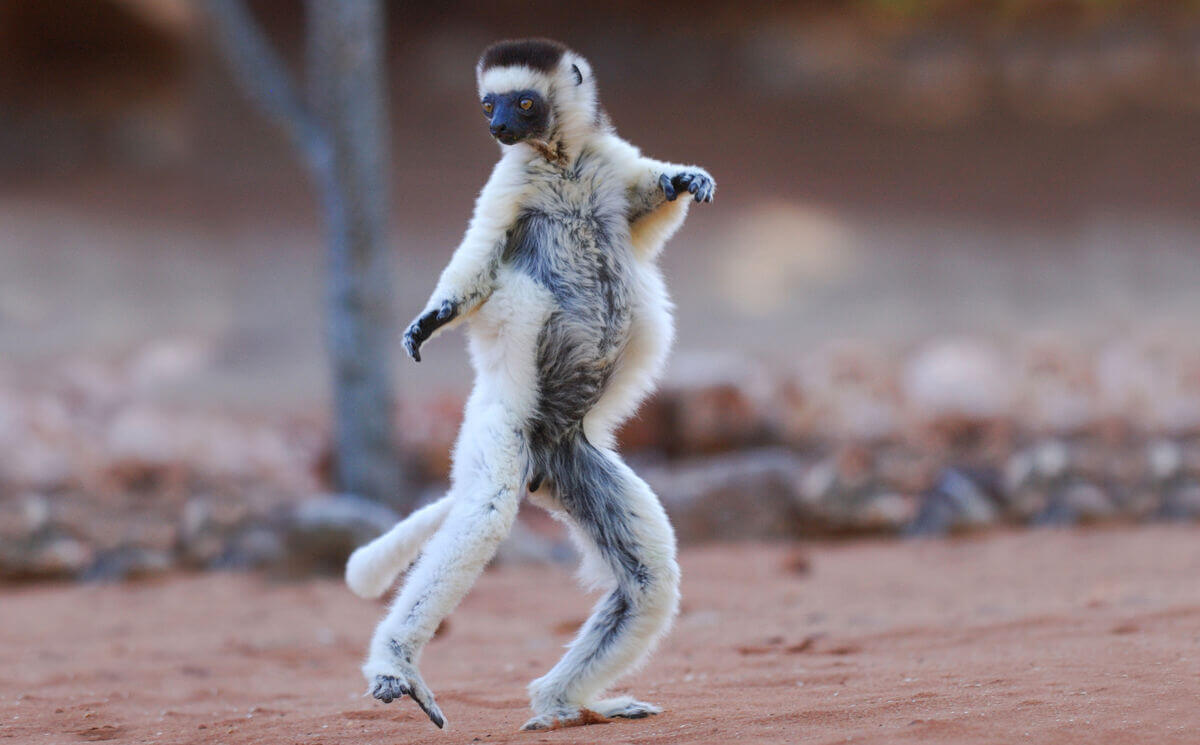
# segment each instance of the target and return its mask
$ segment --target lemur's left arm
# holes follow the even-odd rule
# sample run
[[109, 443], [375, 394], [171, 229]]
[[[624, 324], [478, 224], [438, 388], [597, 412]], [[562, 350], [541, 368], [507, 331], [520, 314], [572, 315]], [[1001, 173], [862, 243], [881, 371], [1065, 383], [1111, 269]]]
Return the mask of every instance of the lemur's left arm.
[[614, 162], [622, 164], [628, 192], [631, 236], [635, 250], [645, 258], [653, 259], [665, 243], [680, 227], [692, 202], [711, 202], [715, 193], [715, 182], [705, 169], [659, 161], [642, 156], [637, 148], [613, 135], [606, 144], [614, 155]]
[[410, 357], [419, 362], [421, 345], [441, 330], [467, 317], [482, 305], [492, 293], [507, 232], [514, 222], [522, 199], [520, 173], [511, 159], [502, 159], [496, 166], [477, 199], [473, 216], [462, 241], [444, 270], [424, 309], [410, 325], [404, 335], [403, 344]]

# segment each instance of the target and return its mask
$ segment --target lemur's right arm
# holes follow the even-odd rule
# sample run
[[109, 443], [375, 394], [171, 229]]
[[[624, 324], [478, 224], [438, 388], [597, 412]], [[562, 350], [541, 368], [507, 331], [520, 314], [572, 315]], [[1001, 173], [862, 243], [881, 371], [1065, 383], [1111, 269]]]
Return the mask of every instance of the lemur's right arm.
[[476, 201], [474, 213], [463, 239], [442, 274], [424, 309], [410, 325], [404, 334], [403, 343], [410, 357], [419, 362], [421, 345], [441, 330], [468, 316], [484, 303], [493, 291], [500, 256], [509, 230], [515, 221], [520, 206], [523, 186], [520, 169], [513, 158], [503, 158], [496, 166]]
[[715, 191], [715, 182], [704, 168], [664, 162], [643, 156], [636, 147], [614, 134], [610, 134], [603, 141], [603, 145], [626, 183], [631, 237], [636, 254], [647, 259], [654, 259], [664, 244], [680, 227], [692, 202], [712, 202]]

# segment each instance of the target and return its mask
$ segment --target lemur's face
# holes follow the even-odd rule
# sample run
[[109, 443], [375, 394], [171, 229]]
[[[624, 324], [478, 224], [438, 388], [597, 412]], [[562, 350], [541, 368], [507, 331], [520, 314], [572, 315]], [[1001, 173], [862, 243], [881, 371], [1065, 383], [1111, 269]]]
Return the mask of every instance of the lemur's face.
[[512, 145], [525, 140], [533, 139], [537, 140], [544, 139], [548, 129], [550, 109], [545, 99], [538, 91], [531, 89], [525, 89], [499, 93], [489, 92], [483, 98], [481, 103], [484, 114], [488, 120], [491, 135], [504, 145]]

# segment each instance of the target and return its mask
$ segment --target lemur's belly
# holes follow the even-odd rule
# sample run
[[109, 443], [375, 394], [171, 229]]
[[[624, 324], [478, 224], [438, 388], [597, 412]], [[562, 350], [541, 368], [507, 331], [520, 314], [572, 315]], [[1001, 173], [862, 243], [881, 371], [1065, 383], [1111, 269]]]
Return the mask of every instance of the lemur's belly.
[[530, 422], [534, 437], [555, 440], [581, 426], [582, 420], [603, 394], [621, 360], [632, 327], [635, 262], [623, 213], [586, 208], [588, 204], [605, 201], [581, 199], [553, 200], [530, 207], [519, 216], [502, 257], [502, 263], [533, 280], [546, 291], [551, 304], [536, 343], [534, 368], [538, 386], [537, 402]]

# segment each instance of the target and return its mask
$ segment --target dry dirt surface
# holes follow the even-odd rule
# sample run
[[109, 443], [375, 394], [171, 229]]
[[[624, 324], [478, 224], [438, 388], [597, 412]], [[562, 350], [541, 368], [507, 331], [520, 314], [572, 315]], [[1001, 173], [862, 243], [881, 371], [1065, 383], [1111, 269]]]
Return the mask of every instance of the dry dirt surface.
[[793, 547], [744, 544], [685, 551], [685, 599], [678, 625], [652, 663], [621, 687], [667, 708], [659, 717], [538, 733], [517, 732], [527, 715], [524, 685], [552, 664], [589, 603], [559, 567], [506, 566], [487, 572], [424, 656], [423, 670], [450, 722], [439, 733], [408, 699], [387, 706], [365, 697], [356, 666], [382, 605], [357, 599], [334, 580], [282, 584], [254, 575], [212, 574], [117, 586], [44, 586], [5, 589], [0, 602], [0, 741], [35, 743], [98, 741], [153, 743], [704, 743], [1195, 743], [1200, 741], [1200, 529], [1146, 527], [1086, 532], [1037, 531], [937, 542], [864, 542]]

